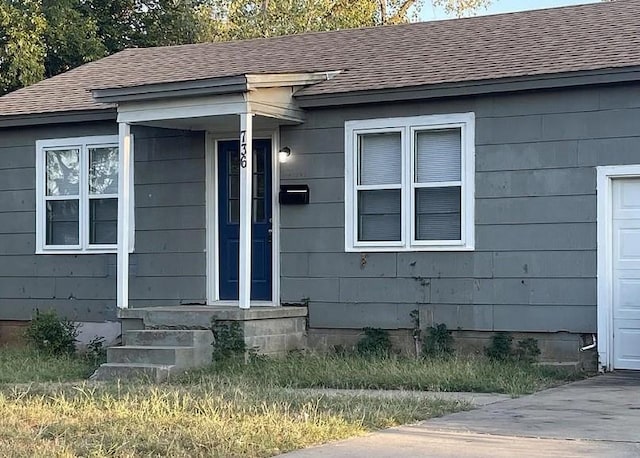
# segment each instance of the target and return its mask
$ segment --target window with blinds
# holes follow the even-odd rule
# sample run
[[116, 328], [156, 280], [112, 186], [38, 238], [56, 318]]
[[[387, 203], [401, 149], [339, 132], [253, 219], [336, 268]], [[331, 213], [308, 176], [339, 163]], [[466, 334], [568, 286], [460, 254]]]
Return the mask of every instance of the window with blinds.
[[358, 161], [359, 166], [358, 173], [357, 197], [358, 217], [358, 239], [362, 241], [401, 241], [401, 197], [402, 177], [401, 154], [401, 136], [399, 132], [377, 134], [367, 134], [359, 136]]
[[415, 131], [415, 169], [413, 182], [415, 203], [415, 240], [461, 240], [461, 159], [462, 153], [461, 128], [452, 129]]
[[473, 249], [474, 230], [473, 226], [474, 140], [474, 113], [455, 115], [440, 115], [360, 121], [349, 121], [345, 124], [346, 134], [346, 250], [357, 251], [374, 248], [383, 251]]

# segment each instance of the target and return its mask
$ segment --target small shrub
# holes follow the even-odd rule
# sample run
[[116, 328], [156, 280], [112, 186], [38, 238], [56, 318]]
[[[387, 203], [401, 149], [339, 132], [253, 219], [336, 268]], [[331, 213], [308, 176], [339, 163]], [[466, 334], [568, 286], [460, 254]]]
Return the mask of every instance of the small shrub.
[[89, 362], [94, 365], [99, 365], [105, 362], [107, 357], [107, 350], [104, 344], [105, 342], [104, 337], [96, 336], [89, 342], [87, 346], [86, 357]]
[[244, 338], [244, 333], [241, 326], [237, 321], [231, 322], [226, 322], [213, 320], [211, 328], [214, 336], [213, 349], [213, 360], [217, 361], [240, 357], [244, 357], [247, 351], [247, 347]]
[[363, 337], [357, 342], [356, 349], [357, 353], [363, 356], [369, 356], [386, 357], [390, 355], [392, 347], [388, 331], [378, 328], [372, 328], [368, 327], [363, 329], [364, 333]]
[[427, 328], [427, 335], [423, 342], [423, 348], [422, 346], [423, 355], [429, 357], [447, 357], [453, 355], [455, 351], [453, 345], [454, 339], [450, 331], [445, 324], [436, 324], [435, 326]]
[[504, 332], [500, 332], [493, 335], [490, 345], [485, 350], [486, 355], [490, 360], [503, 361], [508, 360], [512, 358], [512, 349], [511, 347], [513, 339], [509, 333]]
[[75, 353], [76, 349], [75, 344], [78, 333], [78, 325], [68, 320], [59, 318], [54, 310], [40, 313], [37, 309], [35, 314], [26, 330], [26, 340], [37, 350], [55, 355], [71, 355]]
[[520, 340], [517, 342], [517, 346], [515, 350], [514, 355], [517, 360], [522, 361], [528, 363], [532, 363], [536, 362], [541, 352], [539, 348], [537, 340], [532, 338], [528, 338], [526, 339]]

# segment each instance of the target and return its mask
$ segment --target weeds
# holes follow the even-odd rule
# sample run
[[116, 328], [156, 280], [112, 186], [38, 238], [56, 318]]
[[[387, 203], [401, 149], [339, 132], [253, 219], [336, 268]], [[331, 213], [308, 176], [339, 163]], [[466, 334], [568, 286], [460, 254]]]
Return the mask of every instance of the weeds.
[[359, 355], [369, 357], [387, 357], [391, 354], [392, 346], [388, 331], [382, 329], [366, 327], [363, 331], [363, 335], [356, 345], [356, 350]]
[[72, 355], [76, 352], [75, 344], [78, 333], [78, 328], [77, 324], [62, 318], [58, 317], [55, 311], [40, 312], [37, 308], [26, 331], [26, 338], [30, 345], [36, 350], [54, 355]]
[[425, 357], [435, 357], [446, 358], [451, 357], [454, 353], [454, 346], [453, 348], [454, 339], [451, 333], [445, 324], [436, 324], [435, 326], [427, 328], [427, 335], [423, 342], [422, 352]]
[[247, 364], [230, 361], [217, 363], [206, 369], [191, 374], [182, 381], [187, 384], [202, 383], [216, 379], [220, 376], [271, 386], [294, 388], [389, 389], [448, 391], [493, 392], [515, 395], [529, 393], [581, 377], [580, 373], [532, 365], [514, 361], [496, 361], [485, 358], [469, 358], [453, 357], [446, 359], [437, 358], [416, 360], [407, 358], [365, 358], [355, 355], [326, 356], [314, 355], [291, 355], [285, 358], [251, 361]]
[[58, 382], [84, 379], [94, 371], [95, 365], [88, 359], [70, 355], [53, 355], [36, 351], [32, 349], [17, 349], [0, 347], [0, 384], [15, 383], [46, 382], [54, 381]]

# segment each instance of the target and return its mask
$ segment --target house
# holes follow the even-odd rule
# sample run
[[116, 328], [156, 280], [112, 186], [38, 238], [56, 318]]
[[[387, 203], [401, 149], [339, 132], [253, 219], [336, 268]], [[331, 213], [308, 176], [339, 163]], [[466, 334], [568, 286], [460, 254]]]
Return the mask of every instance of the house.
[[[271, 353], [306, 345], [320, 349], [354, 341], [364, 326], [389, 329], [399, 344], [412, 345], [410, 311], [418, 309], [422, 327], [444, 322], [462, 345], [478, 348], [497, 330], [537, 338], [546, 358], [576, 362], [580, 349], [596, 339], [601, 369], [640, 369], [640, 33], [640, 0], [621, 1], [465, 19], [232, 42], [127, 50], [0, 97], [0, 333], [29, 320], [34, 308], [51, 308], [84, 324], [85, 337], [125, 335], [125, 344], [141, 347], [165, 328], [205, 328], [210, 319], [241, 320], [252, 343]], [[110, 356], [117, 364], [131, 360], [116, 348]], [[210, 337], [191, 335], [190, 342]]]

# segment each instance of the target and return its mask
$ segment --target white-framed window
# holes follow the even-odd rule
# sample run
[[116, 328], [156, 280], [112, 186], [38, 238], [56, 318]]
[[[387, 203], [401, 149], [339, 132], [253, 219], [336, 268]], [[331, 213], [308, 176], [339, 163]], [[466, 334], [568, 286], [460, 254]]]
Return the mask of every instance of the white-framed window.
[[474, 139], [475, 113], [453, 114], [350, 121], [345, 122], [345, 251], [461, 251], [474, 249], [474, 179], [475, 167]]
[[36, 253], [44, 254], [65, 253], [113, 253], [117, 252], [119, 173], [119, 142], [118, 135], [39, 140], [36, 144]]

